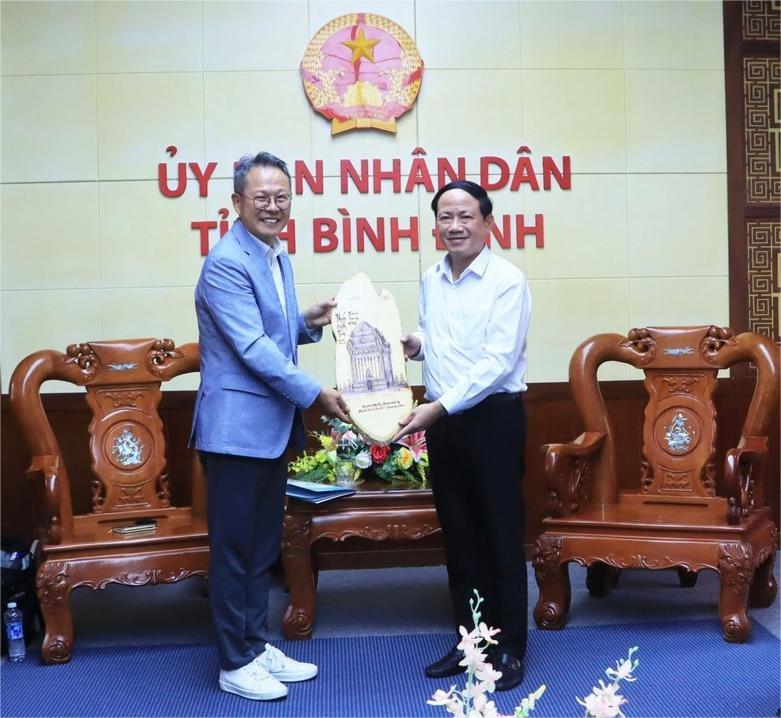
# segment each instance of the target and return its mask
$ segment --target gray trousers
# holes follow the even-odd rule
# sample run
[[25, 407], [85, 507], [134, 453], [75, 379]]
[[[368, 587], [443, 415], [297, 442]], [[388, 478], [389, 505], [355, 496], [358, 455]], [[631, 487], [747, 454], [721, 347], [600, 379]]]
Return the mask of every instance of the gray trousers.
[[263, 651], [267, 636], [270, 570], [280, 555], [286, 481], [286, 464], [284, 455], [276, 459], [263, 459], [228, 455], [201, 451], [200, 456], [207, 479], [209, 540], [210, 546], [209, 597], [221, 669], [234, 670], [247, 664]]

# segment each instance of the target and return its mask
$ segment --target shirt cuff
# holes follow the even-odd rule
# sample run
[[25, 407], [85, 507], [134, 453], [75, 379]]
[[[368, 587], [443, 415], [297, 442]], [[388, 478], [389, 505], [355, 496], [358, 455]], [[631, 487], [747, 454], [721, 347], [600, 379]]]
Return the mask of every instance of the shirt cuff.
[[455, 413], [461, 410], [459, 404], [459, 398], [454, 390], [452, 389], [441, 396], [438, 400], [448, 415]]
[[420, 361], [424, 360], [425, 356], [425, 344], [424, 337], [421, 333], [417, 332], [413, 332], [412, 335], [417, 337], [420, 341], [420, 348], [417, 354], [413, 356], [408, 358], [413, 361]]

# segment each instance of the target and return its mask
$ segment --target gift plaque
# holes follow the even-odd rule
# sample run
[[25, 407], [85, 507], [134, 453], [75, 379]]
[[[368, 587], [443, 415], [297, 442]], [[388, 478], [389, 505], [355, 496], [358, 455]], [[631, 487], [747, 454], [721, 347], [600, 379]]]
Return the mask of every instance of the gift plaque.
[[335, 339], [335, 363], [337, 388], [342, 394], [350, 410], [350, 417], [356, 428], [366, 437], [377, 443], [387, 443], [399, 430], [398, 422], [410, 414], [413, 405], [412, 392], [406, 378], [405, 362], [401, 340], [401, 323], [394, 297], [386, 290], [376, 291], [367, 275], [358, 273], [344, 283], [336, 295], [337, 305], [332, 314], [332, 327]]

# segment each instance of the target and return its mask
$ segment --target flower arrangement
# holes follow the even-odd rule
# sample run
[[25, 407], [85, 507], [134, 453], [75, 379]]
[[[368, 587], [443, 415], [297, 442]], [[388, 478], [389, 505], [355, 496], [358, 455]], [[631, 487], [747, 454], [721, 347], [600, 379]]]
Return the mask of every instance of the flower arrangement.
[[365, 440], [352, 425], [335, 418], [331, 419], [324, 416], [320, 419], [331, 429], [327, 432], [310, 432], [318, 441], [320, 448], [313, 452], [305, 452], [287, 466], [292, 479], [322, 483], [335, 483], [340, 462], [348, 461], [353, 465], [353, 481], [359, 481], [363, 470], [372, 469], [374, 476], [386, 482], [405, 481], [416, 483], [425, 483], [427, 479], [428, 455], [424, 431], [413, 433], [390, 445], [375, 444]]
[[605, 673], [612, 683], [606, 686], [603, 681], [599, 679], [599, 687], [593, 687], [591, 693], [582, 700], [577, 698], [578, 703], [586, 708], [585, 716], [593, 718], [614, 718], [618, 716], [625, 718], [619, 707], [629, 701], [617, 692], [621, 681], [633, 682], [637, 678], [632, 674], [639, 664], [639, 660], [632, 659], [632, 655], [637, 651], [639, 647], [633, 647], [628, 652], [627, 658], [616, 660], [616, 669], [606, 668]]
[[[438, 689], [426, 703], [444, 706], [448, 712], [457, 718], [527, 718], [547, 688], [544, 684], [524, 698], [510, 717], [500, 714], [495, 704], [487, 695], [494, 692], [496, 681], [502, 674], [494, 670], [487, 658], [485, 651], [489, 646], [497, 643], [493, 637], [500, 629], [490, 628], [480, 621], [481, 615], [479, 608], [483, 600], [475, 589], [475, 599], [469, 599], [474, 627], [469, 633], [463, 626], [459, 628], [461, 639], [457, 647], [465, 654], [461, 664], [466, 667], [467, 679], [465, 688], [459, 691], [454, 684], [448, 691]], [[605, 672], [612, 683], [606, 686], [600, 678], [598, 687], [593, 687], [591, 693], [583, 699], [576, 698], [577, 702], [585, 708], [585, 718], [625, 718], [619, 707], [629, 701], [618, 693], [619, 683], [623, 681], [631, 682], [637, 679], [632, 674], [640, 662], [631, 656], [639, 649], [634, 647], [629, 650], [627, 658], [617, 660], [615, 669], [607, 668]]]

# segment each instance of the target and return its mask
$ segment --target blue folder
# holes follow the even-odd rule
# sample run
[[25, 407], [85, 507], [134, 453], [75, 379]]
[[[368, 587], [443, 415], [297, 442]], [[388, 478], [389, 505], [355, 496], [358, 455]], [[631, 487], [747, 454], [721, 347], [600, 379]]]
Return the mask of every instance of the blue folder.
[[288, 478], [286, 492], [287, 496], [314, 504], [318, 504], [351, 495], [355, 493], [357, 489], [327, 484], [303, 481]]

